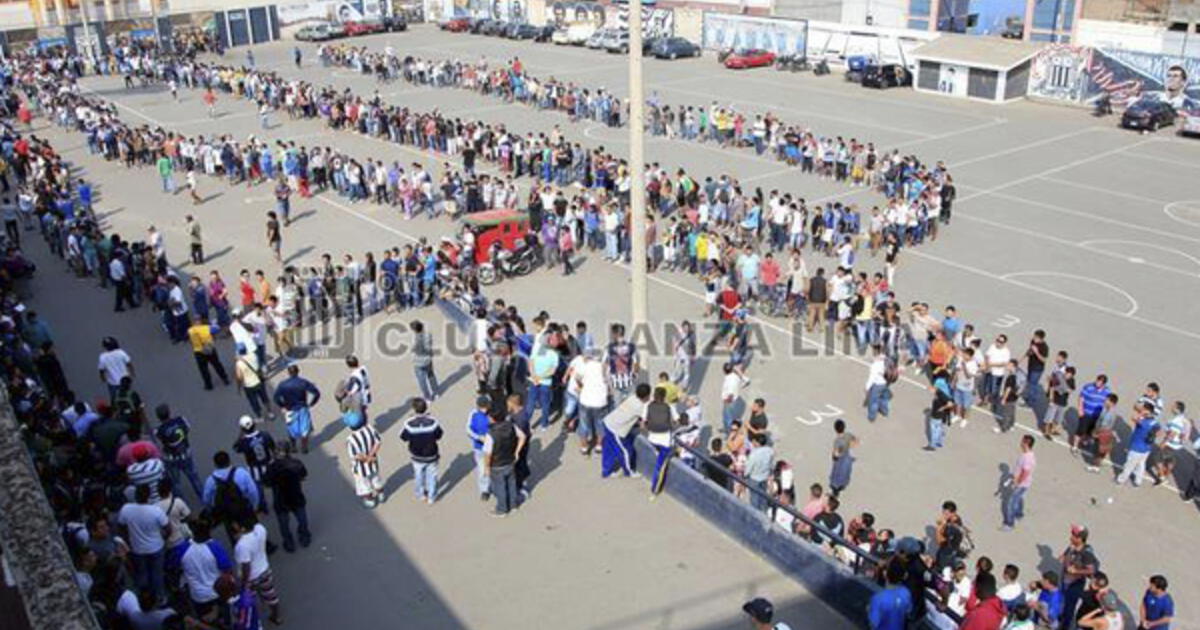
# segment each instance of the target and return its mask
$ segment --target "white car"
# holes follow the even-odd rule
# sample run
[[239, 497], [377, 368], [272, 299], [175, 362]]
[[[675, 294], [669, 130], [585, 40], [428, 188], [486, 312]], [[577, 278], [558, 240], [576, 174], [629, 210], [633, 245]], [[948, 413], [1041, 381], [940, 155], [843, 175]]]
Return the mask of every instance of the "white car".
[[1177, 130], [1180, 135], [1200, 135], [1200, 111], [1195, 111], [1179, 110], [1177, 121]]
[[592, 36], [596, 29], [594, 25], [588, 24], [574, 24], [563, 28], [557, 29], [551, 37], [551, 41], [556, 44], [563, 45], [573, 45], [577, 46], [582, 45]]

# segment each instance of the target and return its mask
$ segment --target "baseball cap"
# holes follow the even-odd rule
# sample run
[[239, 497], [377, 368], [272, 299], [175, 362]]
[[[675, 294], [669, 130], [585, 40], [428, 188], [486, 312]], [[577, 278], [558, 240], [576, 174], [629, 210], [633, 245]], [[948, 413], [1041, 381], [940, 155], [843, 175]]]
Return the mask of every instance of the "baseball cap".
[[742, 608], [744, 612], [757, 622], [762, 623], [769, 623], [773, 620], [774, 608], [772, 603], [766, 599], [760, 597], [751, 600], [745, 603]]
[[921, 544], [917, 539], [910, 536], [907, 536], [900, 539], [897, 544], [897, 550], [902, 553], [911, 554], [916, 554], [921, 552]]
[[1087, 535], [1088, 530], [1086, 526], [1076, 524], [1072, 524], [1070, 530], [1071, 534], [1075, 536]]
[[476, 402], [476, 407], [483, 407], [490, 406], [491, 402], [491, 398], [487, 396], [478, 396]]
[[247, 415], [242, 415], [239, 420], [239, 426], [243, 429], [248, 430], [254, 428], [254, 420], [251, 416]]

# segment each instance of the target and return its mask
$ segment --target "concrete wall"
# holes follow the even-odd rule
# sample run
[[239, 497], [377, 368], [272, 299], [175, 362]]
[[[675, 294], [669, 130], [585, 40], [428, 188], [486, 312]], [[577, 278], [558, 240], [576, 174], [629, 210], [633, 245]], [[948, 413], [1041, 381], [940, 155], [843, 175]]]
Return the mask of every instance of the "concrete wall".
[[843, 0], [776, 0], [772, 16], [838, 22], [843, 21]]
[[849, 26], [864, 26], [868, 25], [867, 17], [871, 18], [870, 25], [882, 27], [903, 28], [907, 27], [907, 2], [903, 1], [859, 0], [843, 0], [840, 23]]
[[704, 11], [701, 9], [685, 7], [677, 7], [673, 9], [674, 13], [675, 34], [679, 36], [694, 42], [700, 42], [703, 34], [703, 17]]
[[1106, 48], [1119, 48], [1154, 53], [1163, 53], [1163, 39], [1167, 29], [1160, 25], [1089, 19], [1082, 19], [1077, 23], [1074, 44]]
[[[6, 561], [17, 578], [17, 585], [31, 627], [39, 629], [72, 630], [94, 630], [99, 628], [87, 602], [75, 581], [73, 567], [55, 519], [26, 449], [4, 387], [0, 387], [0, 480], [0, 546], [4, 549]], [[0, 620], [0, 627], [8, 628], [6, 620]]]
[[[870, 597], [880, 588], [872, 582], [853, 576], [846, 567], [830, 558], [823, 547], [816, 546], [774, 525], [765, 516], [681, 462], [678, 458], [672, 460], [666, 479], [665, 492], [710, 522], [714, 527], [772, 564], [783, 573], [802, 584], [814, 595], [852, 621], [866, 626], [866, 612]], [[637, 441], [639, 470], [647, 479], [651, 478], [655, 460], [653, 448], [642, 436]]]

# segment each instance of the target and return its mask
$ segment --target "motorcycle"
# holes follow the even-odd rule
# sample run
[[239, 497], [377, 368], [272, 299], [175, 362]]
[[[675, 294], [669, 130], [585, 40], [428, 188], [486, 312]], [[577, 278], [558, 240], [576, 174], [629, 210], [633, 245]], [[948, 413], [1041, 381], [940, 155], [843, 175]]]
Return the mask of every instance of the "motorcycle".
[[734, 53], [734, 50], [731, 48], [726, 48], [719, 51], [717, 55], [717, 61], [723, 64], [726, 59]]
[[829, 66], [826, 60], [822, 59], [817, 62], [813, 68], [813, 74], [819, 76], [823, 75], [827, 75], [831, 73]]
[[484, 285], [493, 285], [503, 277], [518, 277], [527, 275], [532, 272], [535, 265], [536, 252], [532, 248], [521, 245], [514, 251], [502, 250], [498, 242], [493, 245], [489, 262], [480, 264], [476, 272], [479, 282]]
[[1110, 96], [1106, 92], [1096, 99], [1093, 114], [1096, 117], [1102, 117], [1113, 114], [1113, 110]]
[[810, 68], [807, 58], [801, 55], [784, 55], [777, 58], [776, 63], [776, 70], [781, 71], [799, 72], [811, 69]]

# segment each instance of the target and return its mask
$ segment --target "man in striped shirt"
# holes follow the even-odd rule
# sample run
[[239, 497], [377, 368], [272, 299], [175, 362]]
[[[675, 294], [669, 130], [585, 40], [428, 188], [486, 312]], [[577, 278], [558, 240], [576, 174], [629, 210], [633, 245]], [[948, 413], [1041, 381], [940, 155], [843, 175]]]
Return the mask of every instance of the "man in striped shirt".
[[347, 446], [352, 465], [352, 471], [355, 482], [356, 493], [361, 499], [366, 508], [371, 509], [384, 501], [383, 482], [380, 477], [378, 455], [381, 445], [381, 438], [377, 431], [364, 420], [360, 420], [360, 424], [353, 428], [347, 439]]
[[132, 451], [133, 462], [126, 469], [126, 473], [130, 486], [130, 497], [133, 489], [144, 485], [150, 487], [150, 503], [158, 502], [157, 485], [159, 480], [163, 478], [165, 471], [164, 463], [154, 455], [150, 447], [145, 444], [134, 444]]

